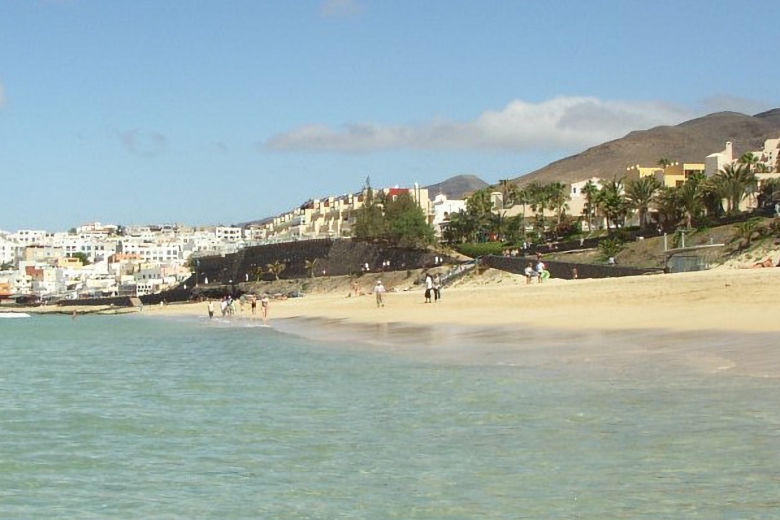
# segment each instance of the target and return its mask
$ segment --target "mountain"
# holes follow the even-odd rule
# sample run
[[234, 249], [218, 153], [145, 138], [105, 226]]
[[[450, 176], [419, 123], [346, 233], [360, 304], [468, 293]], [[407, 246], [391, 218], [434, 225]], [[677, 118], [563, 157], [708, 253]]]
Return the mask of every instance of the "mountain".
[[544, 184], [556, 181], [568, 183], [584, 180], [594, 176], [609, 179], [625, 175], [626, 169], [630, 165], [655, 166], [662, 157], [673, 161], [703, 163], [707, 155], [723, 150], [726, 141], [732, 141], [735, 157], [749, 151], [761, 149], [765, 139], [780, 137], [780, 109], [773, 109], [753, 116], [732, 112], [719, 112], [684, 122], [675, 126], [661, 126], [641, 131], [634, 131], [621, 138], [588, 149], [583, 152], [554, 162], [540, 169], [514, 179], [515, 183], [522, 185], [535, 181]]
[[465, 195], [490, 185], [475, 175], [457, 175], [438, 183], [427, 186], [429, 196], [432, 200], [437, 194], [444, 193], [448, 199], [461, 199]]

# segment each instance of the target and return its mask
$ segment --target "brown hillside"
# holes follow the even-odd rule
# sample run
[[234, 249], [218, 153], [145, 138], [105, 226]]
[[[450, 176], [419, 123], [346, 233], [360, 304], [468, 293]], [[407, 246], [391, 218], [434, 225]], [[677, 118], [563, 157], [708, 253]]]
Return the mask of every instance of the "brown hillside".
[[466, 195], [490, 185], [475, 175], [457, 175], [439, 183], [426, 186], [429, 192], [429, 197], [432, 199], [440, 193], [445, 194], [448, 199], [461, 199]]
[[735, 156], [761, 148], [765, 139], [780, 137], [780, 108], [752, 116], [731, 112], [721, 112], [684, 122], [675, 126], [660, 126], [648, 130], [631, 132], [624, 137], [590, 148], [579, 154], [562, 159], [514, 180], [521, 185], [536, 181], [542, 183], [560, 181], [568, 183], [580, 181], [595, 176], [603, 178], [622, 177], [629, 165], [653, 166], [661, 157], [674, 161], [702, 163], [707, 155], [721, 151], [728, 140], [733, 142]]

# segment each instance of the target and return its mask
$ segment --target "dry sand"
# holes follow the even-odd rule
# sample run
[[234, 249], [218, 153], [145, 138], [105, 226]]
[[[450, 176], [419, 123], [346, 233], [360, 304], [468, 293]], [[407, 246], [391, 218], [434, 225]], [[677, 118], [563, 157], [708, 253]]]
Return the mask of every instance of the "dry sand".
[[[407, 291], [385, 293], [385, 307], [377, 308], [372, 294], [347, 298], [348, 286], [339, 287], [326, 294], [317, 294], [271, 302], [271, 318], [319, 318], [357, 324], [450, 324], [462, 326], [513, 326], [580, 331], [655, 329], [683, 331], [707, 330], [741, 332], [780, 332], [778, 300], [780, 296], [780, 269], [757, 269], [742, 270], [720, 269], [700, 272], [602, 279], [554, 280], [526, 285], [524, 277], [490, 270], [482, 275], [477, 275], [453, 288], [444, 288], [442, 301], [425, 304], [422, 288], [416, 287]], [[168, 315], [206, 315], [206, 303], [159, 306], [148, 306], [143, 312]], [[249, 317], [248, 308], [242, 315]]]

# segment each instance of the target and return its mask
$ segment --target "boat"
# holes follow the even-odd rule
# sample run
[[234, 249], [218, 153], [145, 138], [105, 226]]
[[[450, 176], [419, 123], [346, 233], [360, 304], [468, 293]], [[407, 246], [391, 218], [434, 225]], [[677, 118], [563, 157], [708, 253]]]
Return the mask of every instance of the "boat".
[[0, 318], [29, 318], [30, 314], [22, 312], [0, 312]]

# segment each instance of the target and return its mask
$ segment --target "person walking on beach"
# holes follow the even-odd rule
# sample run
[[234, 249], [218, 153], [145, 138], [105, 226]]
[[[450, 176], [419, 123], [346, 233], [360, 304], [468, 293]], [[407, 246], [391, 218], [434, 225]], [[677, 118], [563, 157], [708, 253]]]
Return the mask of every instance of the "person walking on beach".
[[433, 288], [433, 279], [430, 273], [426, 273], [425, 280], [425, 284], [426, 288], [425, 293], [425, 303], [431, 303], [431, 295]]
[[376, 296], [376, 300], [377, 308], [384, 307], [383, 295], [386, 291], [380, 279], [378, 280], [374, 289], [374, 292]]
[[433, 283], [434, 299], [437, 303], [441, 298], [441, 278], [439, 274], [437, 274], [435, 278]]
[[209, 319], [212, 319], [214, 314], [214, 306], [212, 301], [209, 301], [207, 306]]
[[257, 302], [257, 298], [256, 295], [253, 294], [251, 297], [251, 311], [252, 315], [255, 315], [256, 311]]
[[225, 297], [221, 300], [220, 305], [222, 317], [225, 317], [228, 307], [228, 301], [227, 297]]
[[264, 322], [267, 321], [269, 312], [270, 300], [268, 294], [264, 293], [261, 299], [261, 306], [262, 318]]

